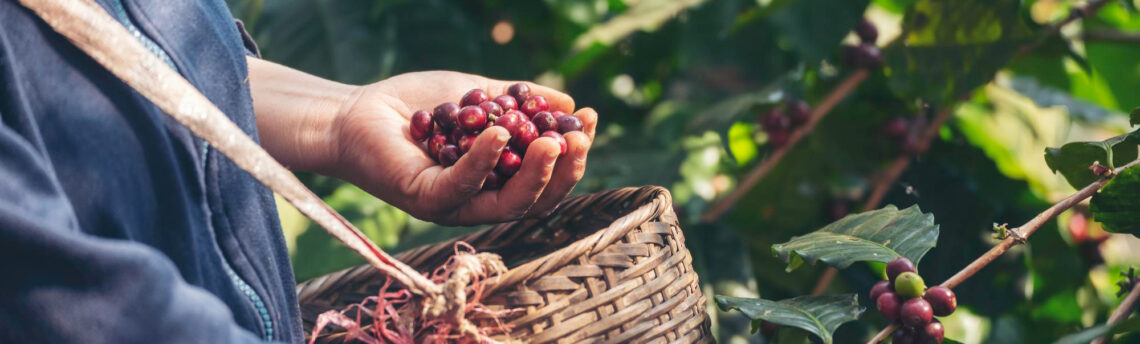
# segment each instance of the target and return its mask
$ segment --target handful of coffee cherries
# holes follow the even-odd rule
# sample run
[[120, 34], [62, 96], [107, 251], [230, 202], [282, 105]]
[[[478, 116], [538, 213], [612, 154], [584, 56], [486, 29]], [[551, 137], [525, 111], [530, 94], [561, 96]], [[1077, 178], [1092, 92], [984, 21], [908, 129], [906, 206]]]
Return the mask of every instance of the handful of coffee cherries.
[[956, 296], [952, 290], [943, 286], [926, 287], [922, 278], [917, 274], [915, 265], [906, 258], [899, 258], [887, 263], [885, 270], [888, 279], [875, 284], [870, 291], [869, 296], [875, 303], [880, 313], [887, 319], [902, 323], [894, 333], [892, 343], [897, 344], [942, 343], [944, 338], [944, 327], [934, 316], [950, 316], [956, 309]]
[[516, 83], [507, 88], [507, 93], [493, 98], [483, 89], [472, 89], [463, 96], [458, 103], [448, 102], [436, 106], [432, 111], [420, 110], [413, 113], [409, 127], [410, 136], [417, 142], [426, 142], [425, 150], [432, 158], [445, 167], [453, 166], [471, 147], [479, 133], [492, 126], [502, 126], [510, 135], [509, 144], [501, 153], [495, 168], [488, 174], [483, 189], [498, 189], [521, 168], [523, 156], [531, 143], [539, 137], [550, 137], [560, 144], [562, 155], [567, 152], [567, 143], [562, 134], [582, 130], [583, 123], [579, 118], [561, 111], [550, 111], [547, 99], [540, 95], [532, 95], [529, 86], [523, 83]]

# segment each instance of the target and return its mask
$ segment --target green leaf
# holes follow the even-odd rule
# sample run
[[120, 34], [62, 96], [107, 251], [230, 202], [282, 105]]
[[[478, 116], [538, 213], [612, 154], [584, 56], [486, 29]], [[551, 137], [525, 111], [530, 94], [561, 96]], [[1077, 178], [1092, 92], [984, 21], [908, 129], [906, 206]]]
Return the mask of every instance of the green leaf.
[[1088, 343], [1098, 338], [1108, 334], [1117, 334], [1127, 332], [1140, 330], [1140, 317], [1134, 317], [1125, 321], [1116, 324], [1112, 326], [1104, 325], [1095, 326], [1069, 335], [1061, 338], [1052, 344], [1081, 344]]
[[1140, 107], [1136, 108], [1134, 108], [1130, 113], [1130, 124], [1134, 126], [1139, 125], [1140, 125]]
[[1008, 63], [1023, 44], [1030, 41], [1031, 35], [1018, 14], [1019, 9], [1018, 0], [974, 0], [952, 1], [922, 0], [917, 2], [904, 19], [905, 44], [896, 44], [886, 51], [886, 72], [891, 90], [905, 100], [917, 98], [937, 104], [949, 103], [991, 80], [996, 72]]
[[790, 241], [772, 246], [772, 251], [788, 264], [787, 271], [794, 270], [806, 260], [810, 262], [820, 261], [837, 268], [845, 268], [856, 262], [863, 261], [887, 262], [900, 257], [906, 257], [917, 265], [925, 253], [935, 246], [939, 233], [939, 226], [934, 223], [933, 215], [921, 212], [917, 205], [901, 210], [892, 205], [880, 209], [847, 216], [816, 231], [802, 236], [793, 237]]
[[1140, 198], [1136, 198], [1136, 191], [1140, 189], [1140, 167], [1131, 167], [1114, 176], [1106, 185], [1093, 196], [1090, 205], [1095, 220], [1101, 223], [1106, 231], [1116, 233], [1129, 233], [1135, 236], [1140, 236]]
[[1096, 142], [1074, 142], [1068, 143], [1059, 148], [1046, 148], [1045, 160], [1047, 164], [1053, 172], [1060, 172], [1074, 188], [1083, 188], [1099, 178], [1088, 169], [1094, 162], [1099, 162], [1104, 165], [1120, 166], [1137, 159], [1137, 145], [1140, 141], [1140, 135], [1133, 133], [1114, 137], [1104, 141]]
[[865, 309], [859, 306], [856, 293], [843, 295], [811, 296], [803, 296], [777, 301], [759, 299], [741, 298], [718, 295], [714, 298], [723, 310], [736, 309], [754, 320], [762, 320], [782, 325], [803, 329], [819, 337], [824, 344], [832, 344], [832, 334], [838, 327], [847, 322], [857, 320]]
[[862, 18], [869, 1], [865, 0], [799, 0], [770, 14], [770, 21], [779, 30], [781, 46], [789, 46], [799, 54], [805, 64], [814, 65], [834, 52], [843, 39]]

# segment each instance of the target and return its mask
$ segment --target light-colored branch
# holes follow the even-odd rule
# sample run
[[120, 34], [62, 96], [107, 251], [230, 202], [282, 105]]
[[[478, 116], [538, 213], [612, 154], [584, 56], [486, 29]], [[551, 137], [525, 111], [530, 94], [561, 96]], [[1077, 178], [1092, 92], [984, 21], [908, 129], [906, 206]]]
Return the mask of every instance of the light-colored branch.
[[[1010, 230], [1012, 234], [954, 275], [939, 285], [952, 289], [959, 285], [1006, 252], [1015, 245], [1022, 244], [1045, 223], [1062, 212], [1090, 197], [1111, 180], [1110, 177], [1101, 178], [1055, 204], [1039, 214], [1021, 226]], [[868, 344], [874, 344], [884, 339], [896, 328], [896, 324], [891, 324], [872, 339]], [[1125, 169], [1140, 164], [1140, 160], [1135, 160], [1114, 170], [1112, 175], [1118, 174]]]
[[821, 101], [813, 108], [810, 120], [792, 133], [786, 145], [777, 149], [767, 158], [749, 172], [733, 190], [713, 203], [701, 218], [701, 222], [708, 223], [712, 222], [719, 218], [729, 210], [769, 172], [774, 168], [791, 149], [805, 136], [812, 131], [821, 119], [825, 116], [843, 99], [849, 94], [863, 81], [868, 77], [869, 73], [867, 69], [861, 68], [852, 73], [842, 81]]
[[[1107, 320], [1106, 325], [1110, 326], [1126, 319], [1132, 312], [1140, 298], [1140, 284], [1140, 278], [1133, 278], [1132, 282], [1132, 289], [1129, 293]], [[1092, 344], [1103, 344], [1110, 340], [1113, 335], [1109, 334], [1092, 342]]]

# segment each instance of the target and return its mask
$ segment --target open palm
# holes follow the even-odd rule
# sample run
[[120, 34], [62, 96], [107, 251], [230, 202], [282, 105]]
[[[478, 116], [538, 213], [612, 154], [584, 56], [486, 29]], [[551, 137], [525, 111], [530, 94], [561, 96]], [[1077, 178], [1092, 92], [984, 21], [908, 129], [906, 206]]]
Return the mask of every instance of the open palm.
[[480, 134], [470, 150], [453, 166], [446, 168], [437, 164], [410, 136], [408, 129], [410, 115], [418, 109], [430, 110], [440, 103], [455, 102], [470, 89], [481, 88], [492, 94], [503, 94], [508, 86], [516, 82], [495, 80], [468, 74], [453, 72], [434, 71], [403, 74], [361, 88], [339, 119], [337, 125], [341, 158], [349, 167], [338, 172], [338, 176], [354, 183], [373, 194], [419, 218], [443, 224], [474, 224], [499, 222], [549, 213], [569, 193], [583, 175], [587, 156], [596, 129], [597, 113], [588, 108], [574, 112], [574, 102], [569, 96], [549, 88], [530, 84], [533, 93], [547, 97], [551, 109], [572, 113], [583, 121], [583, 132], [566, 133], [567, 154], [559, 158], [559, 145], [551, 138], [540, 138], [532, 143], [526, 151], [521, 170], [498, 191], [480, 191], [485, 178], [494, 167], [509, 138], [506, 130], [500, 127], [491, 127]]

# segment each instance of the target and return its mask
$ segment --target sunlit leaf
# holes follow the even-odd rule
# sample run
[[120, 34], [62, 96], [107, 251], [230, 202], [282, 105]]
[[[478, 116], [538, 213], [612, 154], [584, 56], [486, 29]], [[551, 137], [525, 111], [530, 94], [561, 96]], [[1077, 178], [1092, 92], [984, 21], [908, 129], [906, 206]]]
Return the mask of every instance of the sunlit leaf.
[[1134, 133], [1114, 137], [1104, 141], [1096, 142], [1074, 142], [1066, 144], [1059, 148], [1046, 148], [1045, 161], [1054, 172], [1060, 172], [1074, 188], [1081, 188], [1095, 181], [1098, 177], [1088, 168], [1095, 162], [1108, 166], [1120, 166], [1137, 159], [1137, 145], [1140, 141], [1140, 134]]
[[939, 229], [932, 214], [924, 213], [915, 205], [899, 211], [893, 204], [880, 209], [847, 216], [816, 231], [805, 235], [793, 237], [789, 242], [772, 245], [772, 251], [788, 264], [787, 271], [794, 270], [805, 261], [813, 263], [820, 261], [837, 268], [845, 268], [856, 262], [863, 261], [887, 262], [900, 257], [906, 257], [917, 265], [925, 253], [936, 245]]
[[831, 344], [833, 332], [844, 323], [856, 320], [866, 309], [859, 307], [856, 294], [846, 294], [847, 295], [804, 296], [778, 301], [732, 297], [719, 295], [715, 297], [717, 304], [723, 309], [736, 309], [755, 320], [761, 320], [802, 329], [816, 335], [824, 344]]

